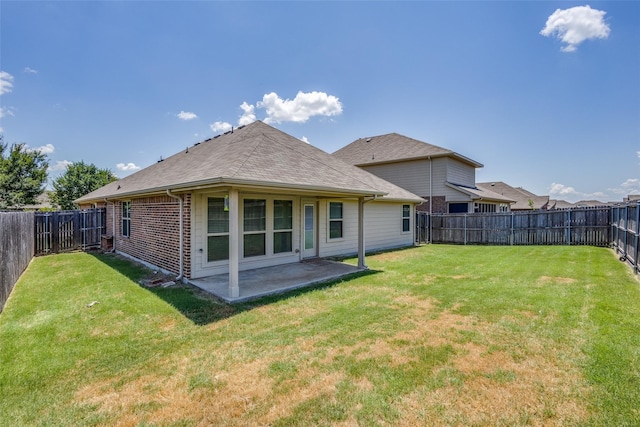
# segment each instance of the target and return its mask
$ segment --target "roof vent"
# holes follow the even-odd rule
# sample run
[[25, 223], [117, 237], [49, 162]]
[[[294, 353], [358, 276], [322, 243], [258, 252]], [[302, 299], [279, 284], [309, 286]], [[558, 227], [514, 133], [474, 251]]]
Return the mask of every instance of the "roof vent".
[[157, 162], [159, 163], [163, 161], [164, 159], [163, 160], [162, 155], [159, 160]]
[[367, 137], [366, 142], [370, 142], [372, 139], [373, 138], [368, 138]]
[[219, 133], [218, 135], [217, 135], [210, 139], [215, 139], [221, 136]]
[[200, 142], [198, 142], [193, 145], [196, 146], [200, 145]]

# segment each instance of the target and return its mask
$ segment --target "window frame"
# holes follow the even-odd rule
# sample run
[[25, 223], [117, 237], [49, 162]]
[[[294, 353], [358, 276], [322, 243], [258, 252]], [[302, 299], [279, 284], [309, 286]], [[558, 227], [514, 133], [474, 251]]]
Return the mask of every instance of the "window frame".
[[[329, 201], [327, 204], [327, 241], [338, 241], [344, 239], [344, 202], [340, 201]], [[337, 224], [340, 223], [340, 236], [332, 237], [332, 224]], [[332, 217], [332, 205], [340, 205], [340, 217]]]
[[131, 238], [131, 201], [129, 200], [127, 201], [123, 201], [121, 205], [121, 233], [122, 237]]
[[[223, 195], [216, 196], [210, 195], [205, 196], [206, 200], [206, 208], [205, 217], [207, 222], [206, 225], [206, 263], [213, 263], [228, 262], [229, 258], [229, 239], [231, 238], [229, 230], [229, 220], [228, 211], [224, 211], [225, 199]], [[227, 232], [215, 232], [217, 231], [209, 232], [209, 199], [217, 199], [222, 201], [223, 212], [227, 212], [226, 218], [227, 222], [226, 227]], [[224, 237], [227, 236], [227, 251], [226, 258], [210, 259], [209, 242], [209, 237]]]
[[[285, 254], [289, 254], [293, 252], [293, 247], [294, 203], [292, 199], [271, 199], [272, 210], [272, 222], [271, 220], [272, 228], [271, 232], [272, 238], [272, 255]], [[276, 221], [279, 218], [276, 214], [276, 206], [277, 202], [287, 202], [290, 210], [289, 215], [290, 227], [286, 228], [277, 228]], [[285, 233], [289, 235], [289, 245], [288, 250], [282, 250], [276, 251], [276, 242], [281, 239], [276, 239], [276, 235], [286, 234]]]
[[[243, 247], [242, 249], [243, 259], [270, 255], [269, 254], [267, 248], [267, 235], [268, 221], [267, 219], [268, 215], [267, 198], [261, 198], [247, 197], [242, 199], [242, 239]], [[254, 239], [255, 236], [259, 236], [262, 235], [262, 253], [251, 254], [247, 255], [247, 239]], [[262, 202], [263, 216], [257, 217], [247, 218], [247, 201], [252, 202]], [[256, 220], [256, 219], [262, 223], [258, 225], [260, 228], [247, 230], [247, 221]], [[261, 206], [259, 204], [255, 206]]]
[[[411, 232], [411, 205], [409, 204], [403, 204], [402, 207], [402, 233], [407, 233]], [[406, 228], [405, 226], [406, 223]]]

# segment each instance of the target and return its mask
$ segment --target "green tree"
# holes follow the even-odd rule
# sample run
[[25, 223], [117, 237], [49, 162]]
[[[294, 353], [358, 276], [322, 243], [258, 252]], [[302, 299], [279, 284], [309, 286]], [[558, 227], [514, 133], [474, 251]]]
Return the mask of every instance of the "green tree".
[[51, 195], [51, 201], [64, 210], [69, 210], [77, 208], [72, 201], [118, 179], [109, 169], [100, 169], [92, 164], [86, 164], [82, 161], [68, 166], [64, 174], [60, 176], [53, 181], [54, 190]]
[[48, 162], [46, 155], [36, 150], [28, 150], [24, 143], [14, 144], [9, 147], [4, 141], [4, 137], [0, 134], [0, 209], [5, 209], [11, 207], [19, 207], [30, 204], [36, 204], [38, 196], [44, 192], [47, 177]]

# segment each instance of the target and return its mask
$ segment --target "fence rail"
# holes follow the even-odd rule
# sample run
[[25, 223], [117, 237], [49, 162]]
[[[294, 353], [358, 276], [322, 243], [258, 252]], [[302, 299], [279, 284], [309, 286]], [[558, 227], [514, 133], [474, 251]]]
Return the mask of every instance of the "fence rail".
[[612, 244], [617, 253], [620, 254], [621, 260], [626, 261], [631, 264], [636, 274], [638, 273], [639, 242], [640, 238], [640, 201], [622, 206], [615, 206], [611, 208], [611, 228]]
[[7, 300], [15, 284], [22, 273], [27, 267], [34, 254], [34, 243], [33, 234], [34, 214], [31, 212], [0, 212], [0, 311], [1, 313]]
[[44, 255], [81, 249], [83, 250], [100, 247], [101, 237], [106, 231], [106, 209], [100, 209], [48, 212], [36, 212], [35, 217], [35, 255]]
[[497, 213], [451, 214], [432, 214], [418, 212], [416, 221], [417, 229], [416, 237], [419, 243], [429, 242], [434, 243], [505, 245], [582, 245], [609, 246], [611, 242], [611, 207], [577, 208], [564, 210]]

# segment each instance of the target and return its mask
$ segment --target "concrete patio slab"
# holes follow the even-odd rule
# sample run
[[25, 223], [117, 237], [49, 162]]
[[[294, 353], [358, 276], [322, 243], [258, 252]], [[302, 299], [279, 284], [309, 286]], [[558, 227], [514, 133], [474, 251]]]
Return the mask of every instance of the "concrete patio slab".
[[230, 297], [228, 292], [229, 280], [228, 274], [220, 274], [198, 279], [190, 279], [189, 283], [214, 295], [229, 303], [238, 303], [269, 295], [279, 294], [292, 290], [337, 279], [364, 270], [355, 266], [339, 262], [322, 259], [316, 259], [309, 261], [261, 268], [239, 272], [239, 280], [240, 296], [235, 298]]

